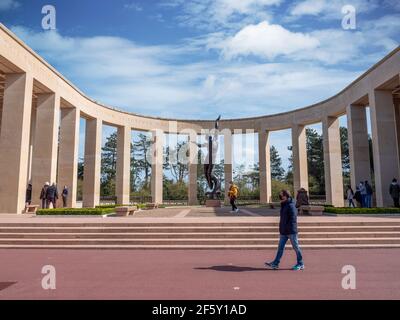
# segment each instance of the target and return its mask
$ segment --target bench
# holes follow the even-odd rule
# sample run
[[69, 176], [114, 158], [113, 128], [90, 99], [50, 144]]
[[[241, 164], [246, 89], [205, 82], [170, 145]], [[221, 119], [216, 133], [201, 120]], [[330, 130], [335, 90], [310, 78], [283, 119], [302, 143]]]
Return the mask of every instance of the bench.
[[307, 205], [303, 205], [299, 207], [299, 214], [302, 215], [306, 214], [312, 216], [322, 216], [325, 208], [323, 206]]
[[25, 212], [23, 213], [30, 214], [36, 214], [37, 211], [39, 207], [39, 205], [27, 205], [25, 208]]
[[158, 204], [156, 203], [147, 203], [146, 205], [146, 209], [156, 209], [158, 208]]
[[137, 212], [137, 206], [123, 206], [121, 207], [116, 207], [115, 210], [116, 216], [126, 216], [133, 215], [136, 210]]

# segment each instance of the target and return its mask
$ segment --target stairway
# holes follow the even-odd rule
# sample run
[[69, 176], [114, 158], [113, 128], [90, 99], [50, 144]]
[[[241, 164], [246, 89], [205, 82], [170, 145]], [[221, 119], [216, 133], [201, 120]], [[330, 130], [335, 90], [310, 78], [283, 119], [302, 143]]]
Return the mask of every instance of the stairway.
[[[178, 223], [164, 222], [145, 223], [141, 222], [114, 223], [82, 223], [76, 222], [50, 223], [46, 222], [24, 223], [0, 223], [0, 248], [67, 249], [71, 248], [84, 249], [229, 249], [276, 249], [278, 241], [278, 224], [274, 222], [260, 222], [256, 218], [254, 222], [182, 222]], [[400, 221], [336, 222], [329, 222], [299, 222], [299, 229], [300, 246], [309, 249], [330, 248], [400, 248]]]

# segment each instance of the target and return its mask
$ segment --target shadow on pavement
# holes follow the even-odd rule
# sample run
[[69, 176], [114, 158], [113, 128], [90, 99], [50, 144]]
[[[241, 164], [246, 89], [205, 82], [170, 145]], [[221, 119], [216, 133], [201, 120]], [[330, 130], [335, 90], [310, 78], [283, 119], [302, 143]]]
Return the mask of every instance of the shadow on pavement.
[[292, 269], [286, 268], [281, 268], [277, 270], [274, 270], [266, 268], [261, 268], [247, 267], [239, 266], [227, 265], [223, 265], [221, 266], [201, 267], [193, 268], [196, 270], [211, 270], [223, 272], [241, 272], [260, 271], [275, 271], [290, 270]]
[[17, 283], [18, 282], [0, 282], [0, 291], [4, 290], [13, 285]]

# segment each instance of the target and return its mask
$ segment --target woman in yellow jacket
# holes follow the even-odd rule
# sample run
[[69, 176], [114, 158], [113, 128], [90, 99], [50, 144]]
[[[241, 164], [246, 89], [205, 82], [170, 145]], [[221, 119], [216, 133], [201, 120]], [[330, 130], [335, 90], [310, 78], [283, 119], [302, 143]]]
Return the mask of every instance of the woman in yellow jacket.
[[236, 205], [236, 200], [238, 196], [238, 191], [239, 191], [237, 186], [235, 185], [233, 181], [230, 181], [230, 186], [228, 194], [228, 196], [230, 199], [230, 203], [232, 207], [232, 211], [230, 212], [239, 212], [239, 210]]

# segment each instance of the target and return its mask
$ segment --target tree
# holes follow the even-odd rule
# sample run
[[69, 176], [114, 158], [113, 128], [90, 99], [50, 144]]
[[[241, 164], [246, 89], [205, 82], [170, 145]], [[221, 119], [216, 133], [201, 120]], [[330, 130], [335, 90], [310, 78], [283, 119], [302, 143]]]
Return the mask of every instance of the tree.
[[104, 146], [102, 149], [101, 174], [101, 195], [106, 196], [111, 196], [115, 195], [115, 183], [116, 171], [117, 149], [117, 133], [115, 132], [108, 137]]
[[271, 178], [277, 180], [282, 181], [284, 177], [285, 171], [283, 167], [282, 166], [282, 161], [280, 156], [275, 146], [271, 146], [270, 149], [271, 174]]
[[171, 149], [168, 145], [165, 151], [166, 156], [164, 160], [164, 168], [169, 171], [174, 178], [176, 182], [182, 183], [187, 175], [189, 167], [188, 166], [188, 155], [189, 157], [188, 142], [186, 141], [182, 141], [177, 144], [176, 148]]
[[144, 175], [144, 180], [142, 184], [142, 188], [146, 189], [150, 189], [150, 184], [151, 164], [151, 160], [149, 157], [151, 150], [151, 142], [148, 138], [146, 134], [140, 133], [138, 139], [139, 140], [134, 141], [133, 146], [133, 156], [135, 160], [134, 164], [137, 176]]

